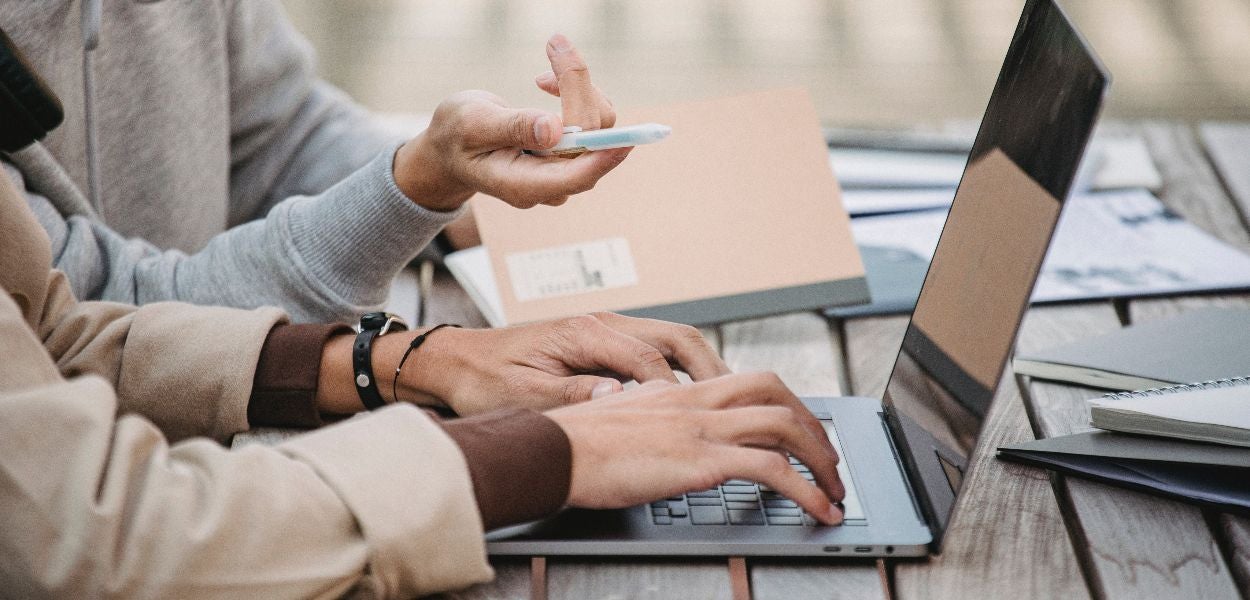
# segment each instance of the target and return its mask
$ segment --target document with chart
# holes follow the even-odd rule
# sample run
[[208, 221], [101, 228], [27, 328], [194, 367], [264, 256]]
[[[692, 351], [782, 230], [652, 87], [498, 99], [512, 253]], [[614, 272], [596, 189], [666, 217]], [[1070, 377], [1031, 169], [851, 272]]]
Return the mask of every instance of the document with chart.
[[[1250, 288], [1250, 255], [1220, 240], [1172, 212], [1146, 190], [1127, 190], [1076, 195], [1067, 202], [1032, 298], [1037, 303], [1124, 297], [1137, 297]], [[937, 244], [946, 215], [945, 209], [853, 219], [852, 230], [864, 260], [873, 301], [871, 305], [827, 311], [838, 317], [907, 312], [915, 303], [929, 259]]]

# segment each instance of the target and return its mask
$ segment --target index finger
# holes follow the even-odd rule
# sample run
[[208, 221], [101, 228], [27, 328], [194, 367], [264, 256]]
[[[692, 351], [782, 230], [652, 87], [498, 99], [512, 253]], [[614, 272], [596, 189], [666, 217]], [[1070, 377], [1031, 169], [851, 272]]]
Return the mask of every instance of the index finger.
[[557, 33], [549, 39], [546, 49], [548, 57], [559, 87], [563, 119], [565, 126], [572, 125], [588, 129], [597, 129], [601, 127], [598, 95], [592, 84], [588, 67], [578, 51], [564, 35]]
[[641, 340], [658, 349], [688, 373], [696, 381], [715, 378], [732, 372], [714, 348], [697, 328], [653, 319], [645, 319], [605, 312], [594, 315], [609, 326]]

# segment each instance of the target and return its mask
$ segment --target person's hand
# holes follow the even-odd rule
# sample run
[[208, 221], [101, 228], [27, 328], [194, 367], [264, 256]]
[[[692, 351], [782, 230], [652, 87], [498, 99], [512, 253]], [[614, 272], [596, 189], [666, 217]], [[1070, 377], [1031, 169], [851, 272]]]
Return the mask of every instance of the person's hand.
[[[544, 413], [563, 428], [572, 446], [572, 474], [568, 504], [573, 507], [599, 509], [627, 507], [696, 490], [708, 489], [733, 478], [764, 483], [793, 501], [824, 524], [840, 524], [843, 514], [832, 502], [840, 502], [846, 493], [835, 468], [839, 459], [821, 424], [773, 373], [729, 375], [685, 386], [656, 380], [624, 392], [590, 402], [560, 408]], [[809, 467], [817, 485], [810, 484], [792, 469], [785, 455], [788, 451]]]
[[[618, 379], [677, 382], [672, 364], [688, 373], [695, 380], [711, 379], [731, 372], [696, 328], [656, 320], [628, 317], [611, 313], [595, 314], [500, 329], [473, 330], [445, 328], [433, 333], [402, 368], [397, 395], [399, 400], [425, 404], [443, 405], [464, 416], [506, 407], [544, 409], [619, 392], [624, 388]], [[395, 365], [411, 333], [385, 335], [376, 342], [374, 364]], [[390, 389], [383, 390], [383, 397], [392, 401]]]
[[564, 118], [542, 110], [510, 108], [502, 98], [485, 91], [465, 91], [449, 97], [438, 106], [428, 129], [397, 151], [393, 167], [396, 182], [403, 193], [426, 208], [443, 211], [455, 210], [477, 192], [484, 192], [519, 208], [564, 204], [570, 195], [590, 190], [597, 181], [625, 159], [631, 149], [626, 148], [586, 153], [575, 158], [541, 157], [523, 153], [522, 149], [535, 150], [547, 149], [558, 143], [565, 125], [576, 125], [588, 130], [610, 125], [616, 119], [610, 103], [590, 81], [589, 70], [578, 52], [563, 35], [557, 34], [548, 41], [547, 54], [553, 70], [549, 81], [541, 74], [536, 81], [541, 88], [561, 97]]

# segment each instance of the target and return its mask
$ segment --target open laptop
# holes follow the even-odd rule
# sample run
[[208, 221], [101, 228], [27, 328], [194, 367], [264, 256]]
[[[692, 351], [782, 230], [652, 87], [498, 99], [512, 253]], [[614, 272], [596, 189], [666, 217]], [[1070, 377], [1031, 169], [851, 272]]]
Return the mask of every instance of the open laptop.
[[963, 483], [964, 470], [973, 452], [1053, 232], [1097, 116], [1109, 78], [1099, 62], [1053, 0], [1028, 0], [993, 92], [882, 400], [858, 397], [803, 399], [821, 421], [842, 458], [838, 470], [847, 490], [843, 526], [819, 526], [792, 503], [766, 487], [742, 480], [625, 510], [604, 511], [570, 510], [542, 521], [488, 533], [488, 552], [495, 555], [644, 555], [915, 556], [938, 550]]

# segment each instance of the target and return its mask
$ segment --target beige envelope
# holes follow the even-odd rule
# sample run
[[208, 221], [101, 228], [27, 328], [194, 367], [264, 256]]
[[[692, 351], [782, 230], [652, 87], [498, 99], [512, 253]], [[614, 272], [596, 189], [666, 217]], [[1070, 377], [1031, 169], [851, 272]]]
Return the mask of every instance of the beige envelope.
[[798, 88], [620, 112], [619, 125], [656, 122], [672, 126], [672, 136], [657, 144], [638, 147], [622, 165], [603, 179], [594, 190], [575, 196], [562, 207], [513, 208], [492, 197], [475, 197], [472, 207], [495, 273], [505, 321], [518, 323], [606, 310], [698, 324], [867, 301], [865, 274], [843, 207], [815, 110], [806, 90]]

